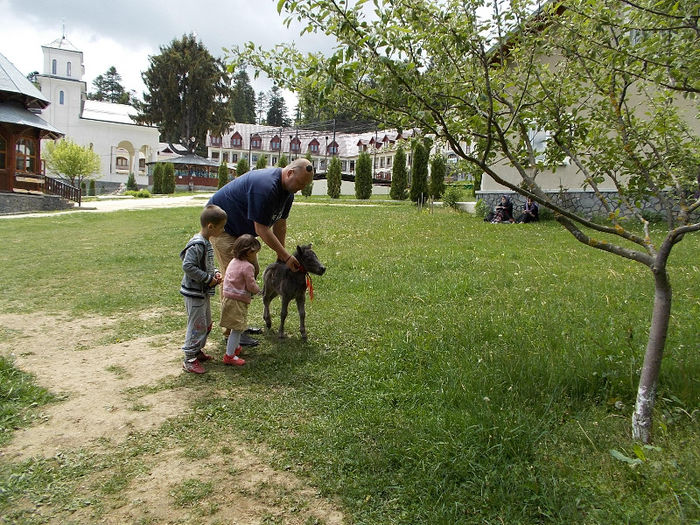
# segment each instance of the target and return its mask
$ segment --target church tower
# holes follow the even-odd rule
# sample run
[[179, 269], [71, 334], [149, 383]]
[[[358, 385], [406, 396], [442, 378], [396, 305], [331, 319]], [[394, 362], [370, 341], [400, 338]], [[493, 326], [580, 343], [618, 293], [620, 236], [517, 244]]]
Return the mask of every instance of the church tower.
[[37, 78], [42, 93], [51, 101], [51, 105], [44, 111], [44, 118], [70, 135], [72, 130], [78, 123], [86, 96], [87, 88], [83, 79], [84, 73], [83, 52], [78, 50], [64, 35], [52, 42], [42, 46], [44, 60], [43, 71]]

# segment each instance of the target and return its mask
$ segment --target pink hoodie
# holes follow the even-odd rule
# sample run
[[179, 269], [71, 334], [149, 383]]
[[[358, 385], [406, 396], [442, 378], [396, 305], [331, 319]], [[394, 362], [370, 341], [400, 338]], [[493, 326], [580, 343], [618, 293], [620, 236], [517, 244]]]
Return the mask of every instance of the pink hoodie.
[[235, 299], [249, 304], [251, 301], [251, 295], [261, 292], [255, 280], [254, 273], [254, 267], [249, 261], [233, 258], [226, 269], [222, 292], [225, 297]]

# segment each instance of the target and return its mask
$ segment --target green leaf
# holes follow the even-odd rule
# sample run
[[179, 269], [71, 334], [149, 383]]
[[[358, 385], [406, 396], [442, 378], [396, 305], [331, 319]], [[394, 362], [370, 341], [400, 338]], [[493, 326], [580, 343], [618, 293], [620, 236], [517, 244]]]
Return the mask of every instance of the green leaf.
[[616, 459], [624, 462], [632, 466], [635, 466], [643, 462], [639, 459], [635, 458], [631, 458], [614, 449], [610, 449], [610, 454]]

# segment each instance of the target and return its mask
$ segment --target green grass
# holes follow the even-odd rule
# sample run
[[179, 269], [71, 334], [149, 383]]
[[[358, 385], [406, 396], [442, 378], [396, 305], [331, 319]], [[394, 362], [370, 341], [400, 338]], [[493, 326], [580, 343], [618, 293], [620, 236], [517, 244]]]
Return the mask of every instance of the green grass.
[[[700, 434], [697, 423], [700, 388], [700, 235], [690, 235], [674, 248], [669, 265], [675, 300], [655, 408], [654, 449], [633, 448], [630, 421], [651, 311], [653, 285], [649, 269], [581, 245], [554, 222], [525, 225], [493, 225], [447, 210], [420, 213], [409, 204], [373, 207], [296, 206], [289, 221], [288, 245], [311, 242], [329, 270], [314, 280], [316, 299], [307, 305], [308, 344], [300, 343], [294, 308], [287, 321], [288, 341], [267, 338], [247, 357], [249, 364], [232, 374], [223, 366], [211, 366], [205, 377], [182, 376], [161, 386], [211, 392], [194, 403], [190, 412], [163, 425], [158, 431], [128, 440], [109, 458], [80, 458], [59, 469], [55, 459], [16, 465], [0, 459], [0, 514], [12, 508], [19, 491], [31, 499], [44, 498], [60, 509], [82, 504], [75, 493], [81, 469], [105, 476], [93, 489], [98, 496], [123, 489], [142, 468], [143, 456], [176, 445], [194, 460], [229, 443], [232, 433], [251, 442], [262, 442], [274, 452], [275, 465], [309, 478], [324, 495], [337, 497], [354, 523], [690, 523], [700, 519]], [[6, 287], [0, 301], [2, 311], [118, 315], [122, 320], [110, 337], [121, 340], [185, 329], [181, 298], [177, 292], [181, 275], [178, 253], [197, 228], [197, 211], [191, 208], [1, 220], [0, 278]], [[197, 480], [182, 489], [184, 506], [207, 493]], [[136, 320], [135, 312], [157, 310], [162, 313], [146, 322]], [[251, 305], [250, 319], [261, 321], [260, 299]], [[270, 249], [262, 250], [261, 267], [272, 260]], [[273, 305], [273, 322], [278, 322], [279, 302]], [[17, 275], [31, 276], [31, 287]]]

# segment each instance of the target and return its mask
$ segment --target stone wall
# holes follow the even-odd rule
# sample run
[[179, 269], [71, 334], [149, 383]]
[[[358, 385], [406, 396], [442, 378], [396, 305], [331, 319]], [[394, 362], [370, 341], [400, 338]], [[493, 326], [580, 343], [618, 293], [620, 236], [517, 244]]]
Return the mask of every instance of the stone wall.
[[4, 193], [0, 192], [0, 214], [4, 215], [11, 214], [26, 213], [40, 211], [51, 211], [69, 209], [74, 207], [74, 203], [70, 202], [55, 195], [41, 195], [14, 193]]
[[[608, 213], [594, 193], [586, 191], [569, 191], [550, 193], [552, 200], [561, 207], [575, 212], [587, 218], [606, 217]], [[476, 197], [484, 201], [489, 209], [493, 209], [500, 200], [501, 195], [505, 194], [511, 197], [514, 207], [514, 215], [517, 219], [522, 210], [527, 198], [513, 192], [490, 192], [476, 191]], [[661, 215], [663, 211], [660, 201], [656, 197], [652, 197], [642, 205], [642, 211], [651, 216], [656, 215]], [[623, 206], [619, 209], [622, 216], [631, 215], [630, 210]], [[617, 192], [602, 192], [613, 201], [617, 195]]]

